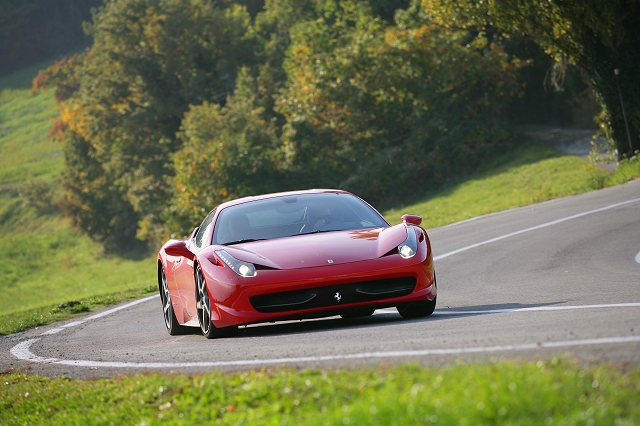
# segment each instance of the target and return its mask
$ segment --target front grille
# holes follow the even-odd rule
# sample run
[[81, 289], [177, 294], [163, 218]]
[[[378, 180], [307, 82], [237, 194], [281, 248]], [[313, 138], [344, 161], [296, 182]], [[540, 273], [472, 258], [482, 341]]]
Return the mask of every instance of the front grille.
[[319, 287], [308, 289], [258, 295], [250, 297], [251, 304], [258, 312], [277, 312], [322, 307], [337, 307], [347, 304], [403, 296], [411, 293], [416, 286], [416, 277], [403, 277], [388, 279], [367, 281]]

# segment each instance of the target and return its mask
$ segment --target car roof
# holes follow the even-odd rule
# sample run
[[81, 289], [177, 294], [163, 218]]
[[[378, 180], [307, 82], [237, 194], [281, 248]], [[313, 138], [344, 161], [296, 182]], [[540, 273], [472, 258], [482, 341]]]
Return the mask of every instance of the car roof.
[[354, 195], [346, 191], [334, 189], [309, 189], [307, 190], [302, 190], [265, 194], [245, 197], [229, 201], [222, 203], [215, 208], [219, 210], [232, 206], [249, 202], [266, 199], [286, 196], [297, 195], [315, 194], [328, 193], [336, 193]]

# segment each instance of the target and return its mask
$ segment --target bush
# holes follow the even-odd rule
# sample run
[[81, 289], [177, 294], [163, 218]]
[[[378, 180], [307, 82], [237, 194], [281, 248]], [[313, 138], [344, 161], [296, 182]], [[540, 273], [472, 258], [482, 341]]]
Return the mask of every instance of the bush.
[[27, 179], [20, 185], [19, 195], [24, 198], [23, 205], [28, 208], [33, 208], [41, 215], [56, 213], [58, 208], [55, 191], [55, 187], [42, 179], [37, 179], [33, 178], [32, 174], [28, 173]]

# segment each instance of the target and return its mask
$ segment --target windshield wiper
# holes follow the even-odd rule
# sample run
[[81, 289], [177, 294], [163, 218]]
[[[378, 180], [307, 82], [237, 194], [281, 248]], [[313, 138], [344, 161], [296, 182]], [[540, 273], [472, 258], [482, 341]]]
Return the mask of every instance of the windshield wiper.
[[243, 243], [253, 242], [258, 241], [262, 241], [266, 239], [255, 239], [249, 238], [251, 239], [243, 239], [226, 243], [220, 244], [226, 246], [238, 244]]
[[335, 229], [330, 229], [328, 230], [317, 230], [303, 233], [297, 234], [292, 235], [292, 236], [301, 235], [306, 235], [320, 233], [331, 232], [340, 231]]

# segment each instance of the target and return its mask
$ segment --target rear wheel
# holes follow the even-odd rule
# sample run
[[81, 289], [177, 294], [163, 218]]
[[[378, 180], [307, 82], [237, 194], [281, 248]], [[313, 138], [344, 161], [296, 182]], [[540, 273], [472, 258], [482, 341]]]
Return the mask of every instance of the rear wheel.
[[372, 316], [375, 311], [375, 309], [371, 308], [359, 308], [340, 314], [340, 316], [345, 319], [364, 317]]
[[188, 328], [179, 324], [175, 315], [172, 305], [170, 294], [164, 269], [161, 269], [161, 274], [160, 293], [166, 329], [170, 335], [178, 335], [187, 334]]
[[216, 328], [211, 321], [211, 305], [205, 280], [199, 265], [196, 268], [195, 280], [196, 278], [196, 303], [198, 319], [202, 333], [206, 338], [210, 339], [222, 337], [230, 337], [236, 334], [238, 329], [236, 326], [221, 328]]

